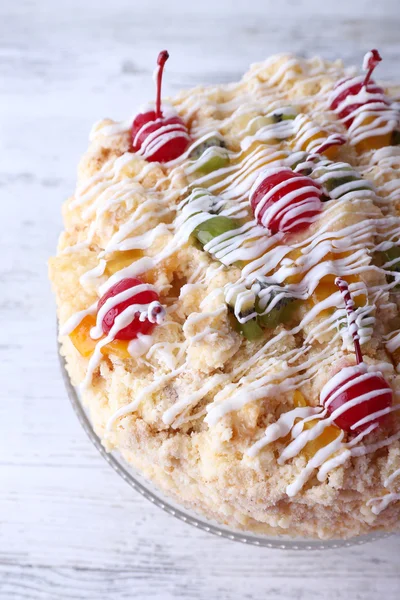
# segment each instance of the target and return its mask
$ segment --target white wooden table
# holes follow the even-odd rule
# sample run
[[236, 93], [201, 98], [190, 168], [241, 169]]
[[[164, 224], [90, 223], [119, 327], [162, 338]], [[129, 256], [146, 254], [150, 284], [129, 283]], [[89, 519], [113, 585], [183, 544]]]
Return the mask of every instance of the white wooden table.
[[209, 536], [167, 516], [132, 491], [105, 463], [88, 441], [69, 405], [60, 375], [56, 356], [54, 305], [47, 280], [46, 259], [54, 250], [61, 225], [60, 205], [73, 188], [76, 163], [84, 148], [91, 123], [104, 115], [122, 119], [153, 94], [151, 75], [157, 52], [166, 46], [171, 54], [166, 80], [166, 93], [200, 82], [231, 81], [251, 63], [277, 51], [289, 50], [332, 57], [341, 54], [346, 61], [360, 61], [364, 52], [377, 45], [385, 58], [379, 75], [399, 79], [400, 19], [398, 0], [369, 0], [324, 2], [293, 0], [285, 2], [204, 0], [193, 2], [114, 0], [2, 0], [0, 7], [0, 501], [0, 600], [106, 599], [184, 599], [353, 600], [394, 600], [400, 598], [400, 537], [352, 549], [313, 553], [273, 551], [239, 545]]

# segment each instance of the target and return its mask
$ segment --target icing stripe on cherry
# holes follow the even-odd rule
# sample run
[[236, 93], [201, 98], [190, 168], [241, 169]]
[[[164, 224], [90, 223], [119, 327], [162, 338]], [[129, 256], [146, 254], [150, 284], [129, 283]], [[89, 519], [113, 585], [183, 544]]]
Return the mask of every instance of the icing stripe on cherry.
[[115, 324], [116, 318], [125, 313], [127, 317], [125, 326], [116, 331], [113, 337], [120, 340], [132, 340], [141, 335], [150, 334], [156, 325], [161, 323], [165, 314], [165, 310], [160, 303], [158, 293], [149, 285], [136, 278], [124, 278], [113, 285], [100, 299], [98, 303], [98, 321], [102, 330], [98, 331], [98, 325], [91, 334], [95, 339], [103, 334], [109, 335]]
[[273, 234], [280, 232], [287, 233], [293, 233], [303, 230], [315, 220], [322, 208], [321, 196], [322, 190], [318, 183], [309, 177], [295, 172], [287, 167], [279, 167], [264, 170], [254, 183], [250, 193], [250, 204], [256, 220]]

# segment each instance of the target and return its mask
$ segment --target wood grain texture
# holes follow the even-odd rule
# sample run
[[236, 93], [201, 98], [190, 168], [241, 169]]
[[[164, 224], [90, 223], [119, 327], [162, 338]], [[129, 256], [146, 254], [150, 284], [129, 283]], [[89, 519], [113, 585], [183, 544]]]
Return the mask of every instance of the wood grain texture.
[[3, 227], [0, 239], [0, 561], [0, 600], [111, 600], [227, 599], [310, 600], [396, 600], [400, 597], [399, 537], [352, 549], [315, 553], [262, 550], [218, 539], [173, 519], [140, 497], [112, 472], [88, 441], [68, 402], [59, 372], [56, 354], [54, 304], [47, 281], [46, 260], [53, 253], [61, 225], [60, 204], [73, 189], [76, 163], [85, 146], [91, 123], [105, 115], [123, 119], [154, 94], [150, 75], [158, 49], [167, 46], [171, 53], [165, 91], [172, 94], [183, 86], [236, 79], [251, 63], [275, 52], [287, 50], [333, 58], [339, 55], [349, 62], [359, 62], [365, 50], [377, 45], [386, 59], [379, 72], [385, 79], [398, 77], [400, 15], [397, 0], [320, 2], [316, 0], [266, 1], [203, 0], [199, 3], [119, 0], [40, 0], [3, 0], [0, 4], [0, 202]]

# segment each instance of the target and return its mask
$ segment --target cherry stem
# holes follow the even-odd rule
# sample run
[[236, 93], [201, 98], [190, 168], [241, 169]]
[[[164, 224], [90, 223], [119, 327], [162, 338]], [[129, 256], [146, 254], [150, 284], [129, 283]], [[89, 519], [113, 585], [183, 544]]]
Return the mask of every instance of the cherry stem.
[[367, 71], [365, 78], [364, 77], [363, 87], [367, 87], [370, 80], [372, 74], [377, 65], [382, 61], [382, 59], [377, 49], [373, 49], [365, 55], [363, 63], [363, 69]]
[[346, 311], [347, 311], [349, 327], [354, 343], [357, 364], [363, 363], [363, 359], [360, 346], [359, 337], [357, 329], [356, 320], [356, 315], [354, 309], [354, 302], [351, 296], [349, 289], [348, 283], [340, 277], [335, 278], [335, 283], [339, 288], [344, 300]]
[[156, 98], [156, 118], [162, 118], [163, 114], [161, 108], [161, 96], [162, 80], [164, 68], [165, 64], [169, 57], [169, 54], [167, 50], [164, 50], [159, 53], [157, 60], [158, 69], [157, 72], [156, 87], [157, 91]]

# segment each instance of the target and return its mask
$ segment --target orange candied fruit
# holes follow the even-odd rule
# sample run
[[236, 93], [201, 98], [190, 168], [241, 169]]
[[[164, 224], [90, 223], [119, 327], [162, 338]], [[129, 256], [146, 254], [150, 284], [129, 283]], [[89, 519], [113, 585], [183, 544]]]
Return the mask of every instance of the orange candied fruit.
[[[309, 461], [321, 448], [326, 446], [332, 442], [341, 434], [341, 430], [337, 426], [333, 425], [328, 425], [317, 438], [309, 441], [303, 449], [302, 452]], [[306, 422], [304, 425], [304, 429], [307, 430], [311, 429], [321, 421], [317, 419]]]
[[107, 259], [106, 272], [107, 275], [110, 276], [126, 267], [130, 266], [133, 262], [141, 258], [144, 254], [142, 250], [134, 249], [135, 250], [124, 251], [116, 253], [116, 255], [111, 257], [112, 258]]
[[[369, 137], [363, 139], [355, 145], [357, 152], [361, 153], [366, 152], [372, 150], [379, 149], [391, 145], [392, 132], [379, 135], [372, 135]], [[367, 125], [372, 123], [377, 117], [374, 115], [370, 115], [365, 118], [362, 125]]]
[[[336, 275], [327, 275], [321, 279], [319, 283], [313, 293], [311, 299], [313, 304], [317, 304], [321, 301], [329, 297], [334, 293], [337, 292], [337, 287], [334, 282], [335, 282]], [[364, 306], [367, 300], [365, 294], [356, 294], [353, 298], [356, 307]], [[359, 282], [359, 277], [354, 275], [345, 276], [348, 283], [355, 283]]]
[[[330, 134], [327, 130], [321, 128], [310, 137], [308, 137], [304, 140], [299, 149], [306, 152], [312, 152], [320, 146], [325, 143], [328, 138]], [[341, 144], [334, 145], [332, 144], [324, 150], [321, 154], [330, 160], [334, 160], [338, 154], [339, 148]], [[308, 119], [306, 122], [312, 124], [311, 120]], [[296, 148], [296, 138], [293, 142]], [[302, 134], [300, 130], [300, 137]], [[314, 143], [318, 141], [318, 144]], [[315, 122], [313, 125], [315, 126]]]
[[[83, 357], [88, 358], [91, 356], [94, 351], [95, 347], [99, 340], [95, 340], [90, 337], [90, 330], [95, 326], [96, 318], [92, 315], [87, 315], [71, 333], [69, 336], [74, 346]], [[128, 351], [128, 346], [129, 342], [124, 340], [115, 340], [109, 344], [108, 344], [101, 349], [101, 353], [106, 356], [113, 355], [123, 359], [132, 358]]]

